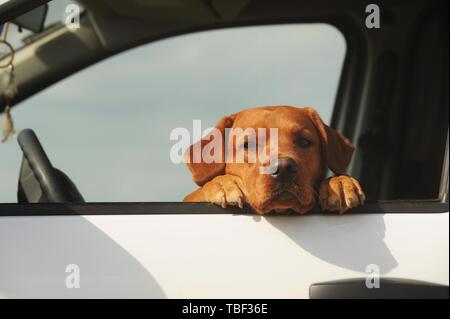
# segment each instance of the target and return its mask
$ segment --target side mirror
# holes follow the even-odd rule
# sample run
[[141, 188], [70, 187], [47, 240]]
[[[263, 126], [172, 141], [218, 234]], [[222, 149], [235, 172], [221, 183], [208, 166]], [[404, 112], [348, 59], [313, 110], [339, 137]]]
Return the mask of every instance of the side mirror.
[[43, 5], [38, 7], [32, 10], [27, 12], [11, 21], [13, 23], [17, 25], [22, 28], [29, 30], [35, 33], [39, 33], [42, 32], [46, 18], [48, 9], [48, 4]]

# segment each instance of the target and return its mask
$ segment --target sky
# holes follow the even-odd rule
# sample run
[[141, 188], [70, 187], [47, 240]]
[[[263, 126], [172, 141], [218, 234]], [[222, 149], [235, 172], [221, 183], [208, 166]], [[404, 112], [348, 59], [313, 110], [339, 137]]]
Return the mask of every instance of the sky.
[[[192, 131], [193, 119], [201, 119], [203, 128], [214, 126], [223, 115], [230, 114], [251, 106], [276, 105], [312, 106], [317, 109], [325, 122], [329, 123], [346, 49], [344, 37], [336, 28], [324, 24], [293, 24], [237, 28], [202, 32], [169, 38], [141, 46], [104, 60], [63, 80], [22, 102], [12, 110], [17, 129], [31, 128], [35, 131], [54, 166], [64, 171], [75, 183], [87, 202], [138, 201], [179, 201], [196, 188], [186, 167], [182, 164], [175, 164], [170, 161], [169, 154], [174, 142], [169, 139], [171, 130], [177, 127], [184, 127]], [[22, 154], [16, 140], [0, 145], [0, 202], [17, 202], [17, 184]]]

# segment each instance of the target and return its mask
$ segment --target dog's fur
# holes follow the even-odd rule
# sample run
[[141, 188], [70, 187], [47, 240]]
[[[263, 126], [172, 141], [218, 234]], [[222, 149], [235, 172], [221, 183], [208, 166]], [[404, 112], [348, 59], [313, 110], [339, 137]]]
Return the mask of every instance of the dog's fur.
[[[296, 166], [297, 171], [288, 183], [275, 180], [271, 174], [260, 174], [261, 163], [234, 163], [225, 160], [220, 163], [194, 163], [189, 159], [187, 164], [193, 176], [193, 180], [201, 187], [183, 199], [187, 202], [209, 202], [223, 206], [236, 205], [242, 208], [246, 202], [256, 213], [281, 212], [291, 209], [299, 213], [307, 212], [319, 201], [323, 210], [343, 212], [363, 204], [365, 196], [358, 182], [346, 174], [346, 170], [351, 160], [354, 148], [348, 139], [323, 123], [316, 111], [311, 108], [300, 108], [289, 106], [254, 107], [222, 118], [216, 127], [225, 137], [225, 128], [262, 128], [278, 128], [278, 158], [289, 158]], [[243, 152], [246, 159], [246, 150], [239, 146], [239, 141], [234, 146], [235, 153]], [[210, 141], [210, 135], [198, 142], [201, 149]], [[331, 169], [335, 176], [324, 180], [327, 168]], [[191, 155], [192, 145], [188, 151]]]

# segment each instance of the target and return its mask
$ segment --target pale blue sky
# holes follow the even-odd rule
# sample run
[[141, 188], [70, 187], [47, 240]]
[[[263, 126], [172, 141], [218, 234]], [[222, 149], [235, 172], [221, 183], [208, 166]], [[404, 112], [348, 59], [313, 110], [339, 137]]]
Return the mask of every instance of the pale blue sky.
[[[335, 28], [322, 24], [298, 24], [294, 25], [251, 27], [210, 31], [174, 37], [136, 48], [96, 64], [56, 84], [23, 102], [12, 110], [17, 129], [30, 128], [35, 130], [55, 167], [62, 169], [72, 178], [87, 201], [179, 201], [195, 188], [187, 169], [183, 164], [170, 163], [169, 152], [174, 142], [169, 140], [170, 131], [177, 126], [192, 129], [192, 119], [200, 119], [205, 127], [214, 126], [222, 116], [251, 106], [284, 104], [315, 107], [327, 123], [330, 118], [346, 48], [344, 38]], [[0, 202], [15, 202], [21, 154], [15, 140], [0, 145]]]

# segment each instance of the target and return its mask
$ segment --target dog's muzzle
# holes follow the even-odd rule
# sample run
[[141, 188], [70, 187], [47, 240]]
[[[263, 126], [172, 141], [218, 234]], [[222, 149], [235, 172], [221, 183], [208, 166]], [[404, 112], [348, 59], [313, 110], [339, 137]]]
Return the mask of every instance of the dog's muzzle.
[[282, 157], [277, 159], [279, 160], [273, 165], [277, 165], [272, 170], [274, 173], [271, 174], [271, 177], [276, 181], [282, 183], [288, 183], [293, 181], [297, 175], [299, 170], [298, 163], [297, 165], [296, 161], [289, 157]]

